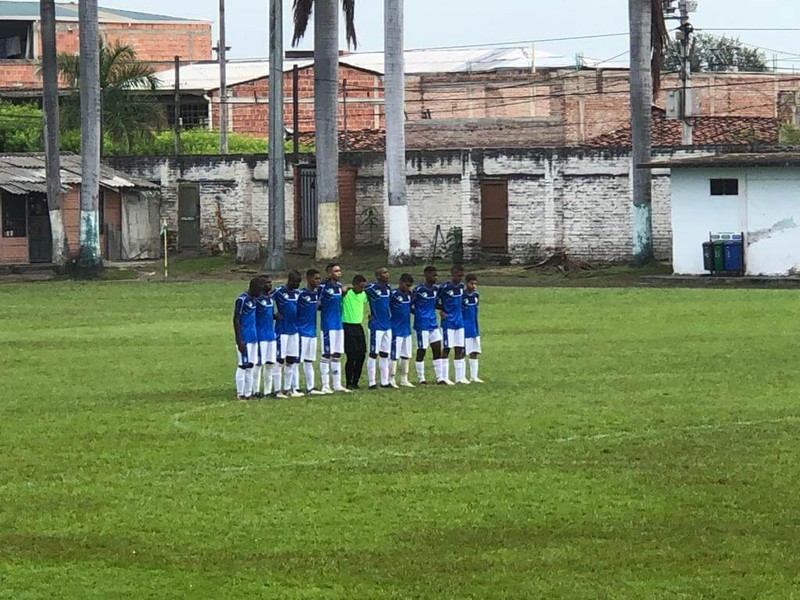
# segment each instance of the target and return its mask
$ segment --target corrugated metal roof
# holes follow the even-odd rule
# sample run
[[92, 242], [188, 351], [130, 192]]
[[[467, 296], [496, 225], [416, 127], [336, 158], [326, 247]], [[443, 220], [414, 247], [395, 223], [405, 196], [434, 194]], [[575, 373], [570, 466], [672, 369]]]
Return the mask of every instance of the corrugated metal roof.
[[[46, 193], [47, 187], [44, 153], [0, 154], [0, 189], [15, 195], [21, 195], [29, 193]], [[159, 187], [147, 181], [132, 177], [101, 164], [100, 179], [100, 186], [114, 190], [127, 189], [155, 189]], [[61, 178], [64, 191], [68, 185], [81, 183], [81, 157], [70, 153], [62, 153], [61, 158]]]
[[[109, 22], [198, 22], [198, 19], [191, 19], [110, 8], [101, 8], [97, 11], [100, 23]], [[16, 19], [38, 21], [40, 16], [39, 2], [0, 0], [0, 19], [12, 20]], [[78, 19], [78, 3], [56, 3], [56, 20], [66, 20], [70, 21]]]

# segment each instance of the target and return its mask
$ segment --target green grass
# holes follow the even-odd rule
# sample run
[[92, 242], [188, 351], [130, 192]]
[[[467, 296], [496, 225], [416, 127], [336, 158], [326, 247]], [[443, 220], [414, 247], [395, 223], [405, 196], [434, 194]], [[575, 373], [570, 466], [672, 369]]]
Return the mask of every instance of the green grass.
[[800, 596], [800, 497], [797, 492], [797, 465], [800, 461], [797, 296], [792, 291], [483, 288], [484, 386], [369, 392], [315, 399], [233, 403], [230, 310], [241, 283], [56, 283], [0, 287], [0, 358], [3, 386], [0, 399], [0, 598], [504, 599], [509, 598], [791, 598]]

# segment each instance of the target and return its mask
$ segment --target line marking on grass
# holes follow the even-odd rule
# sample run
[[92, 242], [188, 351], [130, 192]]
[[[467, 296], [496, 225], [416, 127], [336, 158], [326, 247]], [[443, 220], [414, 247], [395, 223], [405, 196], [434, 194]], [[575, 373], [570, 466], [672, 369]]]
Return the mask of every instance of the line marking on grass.
[[218, 429], [201, 427], [191, 424], [185, 423], [182, 419], [189, 416], [199, 414], [214, 409], [229, 406], [232, 402], [221, 402], [216, 404], [200, 406], [181, 412], [173, 414], [171, 420], [173, 426], [185, 432], [204, 436], [215, 437], [227, 441], [242, 441], [252, 443], [258, 443], [261, 439], [253, 436], [249, 436], [245, 434], [233, 434], [222, 431]]

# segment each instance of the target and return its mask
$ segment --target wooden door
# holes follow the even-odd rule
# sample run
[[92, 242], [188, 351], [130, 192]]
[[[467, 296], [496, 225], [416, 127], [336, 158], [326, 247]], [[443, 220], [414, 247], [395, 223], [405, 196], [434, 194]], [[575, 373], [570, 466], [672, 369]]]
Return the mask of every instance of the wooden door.
[[484, 251], [492, 253], [508, 253], [508, 182], [504, 180], [483, 180], [481, 184], [481, 246]]
[[46, 198], [38, 196], [28, 196], [28, 227], [29, 249], [29, 261], [32, 263], [48, 263], [52, 261], [52, 238], [49, 214]]

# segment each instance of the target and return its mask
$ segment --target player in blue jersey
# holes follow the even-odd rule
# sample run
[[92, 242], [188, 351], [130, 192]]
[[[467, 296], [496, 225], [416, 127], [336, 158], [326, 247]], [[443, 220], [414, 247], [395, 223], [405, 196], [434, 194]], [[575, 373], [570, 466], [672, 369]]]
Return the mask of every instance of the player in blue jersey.
[[315, 269], [309, 269], [306, 273], [306, 287], [300, 291], [298, 302], [297, 325], [300, 338], [300, 360], [303, 364], [307, 395], [318, 395], [323, 393], [315, 389], [315, 375], [314, 366], [317, 356], [317, 318], [319, 299], [319, 288], [321, 280], [321, 273]]
[[464, 268], [459, 265], [454, 265], [451, 269], [451, 279], [440, 287], [437, 303], [437, 307], [440, 311], [440, 321], [443, 339], [443, 382], [449, 385], [449, 353], [451, 349], [455, 350], [454, 362], [455, 376], [455, 383], [469, 384], [469, 380], [466, 377], [466, 368], [464, 356], [465, 346], [462, 305], [464, 294], [464, 285], [462, 281], [464, 274]]
[[258, 356], [258, 345], [256, 321], [256, 297], [260, 295], [263, 287], [262, 279], [256, 277], [250, 281], [248, 290], [236, 298], [233, 318], [233, 325], [237, 354], [237, 367], [235, 378], [238, 400], [248, 400], [252, 395], [252, 384], [253, 368]]
[[472, 274], [467, 274], [465, 280], [466, 284], [462, 310], [465, 333], [465, 352], [469, 356], [470, 376], [471, 383], [484, 383], [478, 376], [479, 366], [479, 356], [481, 353], [481, 343], [478, 314], [479, 312], [479, 294], [477, 290], [478, 280], [476, 275]]
[[416, 361], [416, 370], [419, 384], [426, 384], [425, 369], [424, 361], [427, 348], [431, 348], [436, 383], [442, 382], [444, 378], [441, 374], [442, 370], [442, 339], [436, 312], [436, 305], [439, 289], [437, 284], [438, 272], [435, 266], [426, 266], [423, 272], [425, 282], [414, 289], [412, 299], [412, 313], [414, 317], [414, 327], [417, 342]]
[[274, 304], [271, 296], [272, 284], [271, 278], [267, 275], [261, 275], [262, 289], [256, 300], [256, 322], [258, 345], [258, 360], [255, 365], [253, 376], [253, 397], [259, 397], [270, 394], [272, 388], [273, 372], [277, 357], [277, 346], [274, 322]]
[[370, 312], [368, 324], [370, 335], [370, 344], [369, 357], [367, 361], [367, 369], [369, 388], [376, 389], [376, 369], [378, 360], [380, 356], [380, 382], [382, 387], [390, 387], [389, 380], [390, 371], [389, 356], [391, 348], [391, 332], [390, 307], [391, 287], [388, 282], [390, 278], [388, 269], [381, 267], [375, 271], [376, 281], [367, 286], [365, 290], [369, 304]]
[[[342, 269], [340, 263], [329, 263], [326, 268], [327, 277], [320, 290], [320, 327], [322, 334], [322, 357], [320, 363], [320, 370], [322, 381], [322, 389], [324, 393], [341, 392], [349, 393], [351, 391], [341, 384], [341, 358], [344, 351], [344, 330], [342, 314], [342, 301], [345, 291], [341, 283]], [[329, 386], [329, 377], [331, 382]]]
[[[283, 385], [283, 394], [288, 397], [303, 396], [296, 391], [299, 378], [299, 334], [297, 326], [297, 313], [301, 275], [297, 270], [291, 270], [288, 275], [287, 284], [277, 289], [273, 294], [273, 298], [276, 310], [279, 316], [276, 331], [279, 335], [279, 347], [280, 351], [279, 362], [283, 361], [284, 366]], [[277, 384], [276, 389], [280, 391], [280, 370], [278, 376], [273, 385]]]
[[395, 388], [399, 387], [395, 381], [395, 371], [399, 369], [400, 377], [400, 386], [407, 387], [415, 387], [408, 379], [410, 358], [412, 347], [411, 324], [411, 315], [412, 295], [411, 290], [414, 280], [410, 274], [405, 273], [400, 276], [398, 288], [392, 292], [390, 300], [390, 315], [392, 335], [390, 385]]

